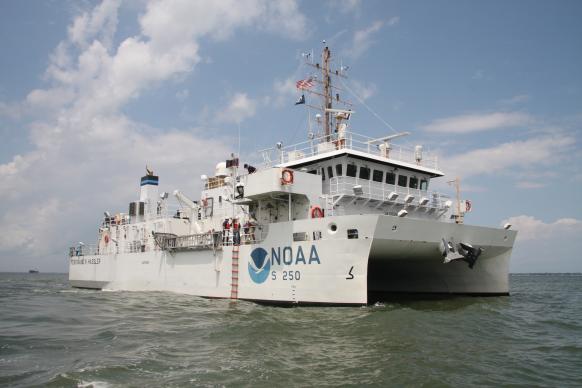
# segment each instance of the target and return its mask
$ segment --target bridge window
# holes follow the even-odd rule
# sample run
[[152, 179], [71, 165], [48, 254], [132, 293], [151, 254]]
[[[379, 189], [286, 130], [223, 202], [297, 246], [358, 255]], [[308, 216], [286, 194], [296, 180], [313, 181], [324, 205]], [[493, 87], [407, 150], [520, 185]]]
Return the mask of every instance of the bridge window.
[[383, 175], [383, 171], [379, 170], [373, 170], [373, 181], [378, 182], [382, 182]]
[[359, 178], [362, 179], [369, 180], [370, 178], [370, 168], [366, 167], [360, 167], [360, 169]]
[[316, 175], [317, 173], [317, 171], [315, 170], [311, 170], [307, 172], [310, 174]]
[[321, 171], [322, 180], [323, 180], [327, 179], [325, 177], [325, 170], [322, 166]]
[[393, 172], [387, 172], [386, 175], [386, 183], [389, 184], [395, 184], [396, 176]]
[[338, 176], [342, 176], [342, 164], [337, 164], [336, 167], [336, 175]]
[[332, 166], [328, 166], [327, 171], [328, 169], [328, 176], [329, 178], [333, 178], [333, 170]]
[[346, 170], [347, 176], [352, 177], [356, 177], [357, 170], [357, 166], [354, 164], [348, 164], [347, 167], [347, 172]]
[[428, 188], [428, 181], [426, 179], [422, 179], [420, 183], [420, 190], [426, 191]]
[[399, 173], [398, 180], [398, 185], [402, 187], [407, 187], [407, 183], [408, 177], [405, 175], [400, 175]]
[[358, 230], [356, 229], [348, 229], [347, 232], [347, 238], [350, 239], [358, 239]]
[[409, 187], [415, 189], [419, 188], [418, 187], [418, 178], [416, 177], [410, 177], [409, 183]]

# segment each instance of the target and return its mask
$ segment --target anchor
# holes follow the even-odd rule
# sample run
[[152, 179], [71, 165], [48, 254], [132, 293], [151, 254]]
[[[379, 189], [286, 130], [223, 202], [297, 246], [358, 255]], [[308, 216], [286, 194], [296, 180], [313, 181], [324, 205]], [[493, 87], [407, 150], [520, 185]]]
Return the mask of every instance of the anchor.
[[483, 249], [479, 247], [474, 247], [470, 244], [466, 243], [460, 243], [455, 245], [453, 240], [448, 242], [443, 238], [440, 245], [441, 253], [443, 255], [445, 264], [455, 260], [461, 260], [467, 262], [470, 269], [473, 268], [477, 260], [483, 251]]

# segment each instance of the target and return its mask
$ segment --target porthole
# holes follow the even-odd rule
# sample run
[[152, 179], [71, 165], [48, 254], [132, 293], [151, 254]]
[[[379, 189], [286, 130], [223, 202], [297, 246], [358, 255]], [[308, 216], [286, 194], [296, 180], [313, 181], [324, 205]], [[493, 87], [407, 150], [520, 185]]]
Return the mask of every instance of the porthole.
[[336, 233], [338, 228], [337, 225], [338, 224], [332, 223], [330, 224], [329, 225], [328, 230], [330, 234], [334, 234]]

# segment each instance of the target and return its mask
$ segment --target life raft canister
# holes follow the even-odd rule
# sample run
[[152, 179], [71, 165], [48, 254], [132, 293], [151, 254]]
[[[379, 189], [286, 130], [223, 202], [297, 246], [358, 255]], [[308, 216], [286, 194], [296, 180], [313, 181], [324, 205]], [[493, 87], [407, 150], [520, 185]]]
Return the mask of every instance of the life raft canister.
[[311, 210], [311, 218], [323, 218], [324, 216], [324, 211], [318, 206], [313, 206]]
[[284, 169], [282, 172], [281, 177], [281, 182], [283, 185], [292, 184], [293, 184], [294, 180], [294, 175], [293, 170], [288, 169]]

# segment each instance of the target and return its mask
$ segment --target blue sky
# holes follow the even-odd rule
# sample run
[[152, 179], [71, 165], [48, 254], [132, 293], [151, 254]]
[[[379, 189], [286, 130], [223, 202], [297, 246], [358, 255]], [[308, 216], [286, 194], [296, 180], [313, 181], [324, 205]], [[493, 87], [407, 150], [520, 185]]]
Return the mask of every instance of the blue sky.
[[[582, 272], [582, 150], [582, 4], [578, 1], [449, 1], [445, 2], [345, 1], [138, 1], [93, 1], [0, 2], [0, 151], [0, 270], [66, 271], [66, 246], [77, 241], [93, 241], [103, 209], [125, 212], [127, 203], [135, 199], [146, 162], [161, 176], [161, 188], [168, 191], [178, 188], [196, 198], [200, 185], [199, 175], [212, 172], [212, 166], [237, 149], [237, 127], [241, 125], [241, 154], [249, 159], [253, 151], [281, 141], [287, 144], [304, 140], [306, 133], [305, 110], [292, 106], [298, 95], [293, 83], [308, 74], [299, 53], [319, 49], [326, 38], [336, 61], [350, 66], [348, 86], [396, 130], [413, 132], [404, 142], [423, 145], [439, 156], [440, 166], [450, 178], [461, 176], [464, 197], [473, 200], [474, 210], [465, 220], [471, 224], [497, 226], [509, 221], [520, 231], [511, 266], [513, 272]], [[375, 138], [391, 131], [362, 106], [357, 106], [351, 129]], [[444, 179], [432, 187], [449, 191]]]

